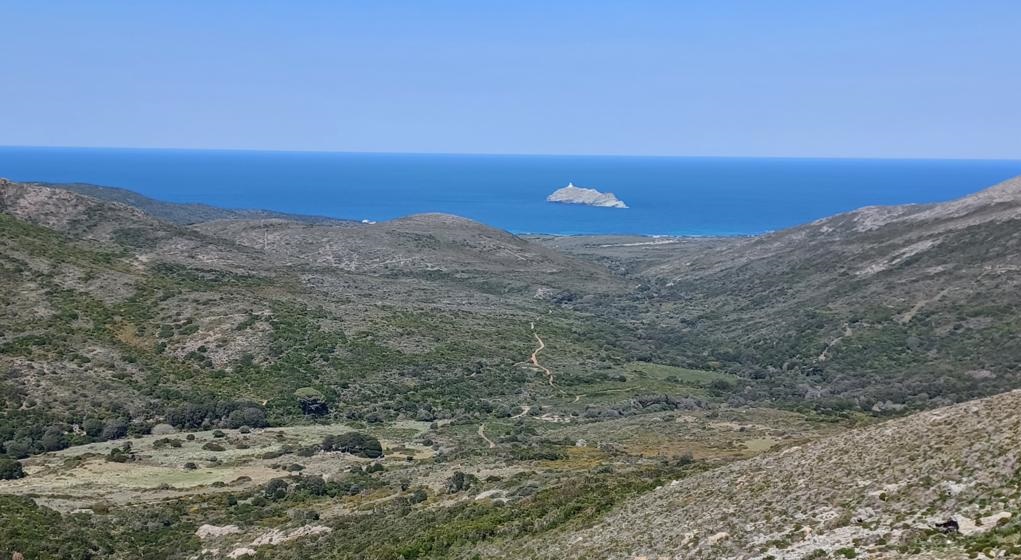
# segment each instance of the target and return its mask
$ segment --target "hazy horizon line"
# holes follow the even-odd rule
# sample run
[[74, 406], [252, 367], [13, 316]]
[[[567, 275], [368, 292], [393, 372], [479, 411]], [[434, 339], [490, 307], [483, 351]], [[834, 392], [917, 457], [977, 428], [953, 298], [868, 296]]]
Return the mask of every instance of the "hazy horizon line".
[[0, 149], [98, 150], [198, 152], [236, 152], [294, 154], [381, 155], [435, 156], [524, 157], [551, 157], [665, 159], [762, 159], [789, 160], [832, 160], [937, 161], [968, 161], [1021, 162], [1021, 155], [1015, 158], [1005, 157], [946, 157], [928, 156], [924, 157], [886, 156], [805, 156], [779, 155], [686, 155], [595, 153], [572, 153], [480, 152], [414, 151], [335, 150], [319, 149], [314, 150], [292, 149], [181, 147], [84, 146], [64, 145], [36, 145], [0, 144]]

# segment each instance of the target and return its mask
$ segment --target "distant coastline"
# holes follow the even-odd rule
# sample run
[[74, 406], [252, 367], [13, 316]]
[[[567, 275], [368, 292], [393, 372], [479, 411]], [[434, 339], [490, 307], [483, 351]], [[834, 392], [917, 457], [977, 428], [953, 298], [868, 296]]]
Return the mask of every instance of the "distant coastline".
[[[0, 176], [20, 181], [83, 183], [123, 188], [161, 201], [207, 205], [223, 209], [262, 209], [270, 212], [358, 221], [383, 221], [416, 213], [441, 212], [462, 216], [521, 235], [593, 235], [668, 236], [686, 238], [749, 236], [779, 230], [864, 206], [939, 202], [964, 196], [1021, 173], [1021, 162], [982, 160], [850, 160], [556, 156], [505, 156], [376, 154], [74, 148], [0, 148]], [[631, 207], [625, 211], [597, 211], [577, 205], [547, 203], [552, 185], [563, 185], [567, 176], [584, 185], [597, 185], [602, 192], [613, 192]]]

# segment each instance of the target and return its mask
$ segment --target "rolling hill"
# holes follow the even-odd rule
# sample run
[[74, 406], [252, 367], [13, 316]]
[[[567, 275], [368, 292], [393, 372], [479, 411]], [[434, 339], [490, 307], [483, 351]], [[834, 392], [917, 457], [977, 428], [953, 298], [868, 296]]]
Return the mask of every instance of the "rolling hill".
[[643, 284], [630, 298], [600, 302], [595, 309], [606, 308], [675, 347], [686, 347], [688, 356], [703, 350], [706, 359], [765, 383], [746, 399], [814, 401], [823, 407], [876, 409], [933, 406], [1014, 388], [1021, 382], [1021, 358], [1017, 345], [1021, 262], [1021, 179], [1013, 179], [971, 196], [941, 204], [865, 208], [784, 231], [753, 238], [648, 240], [608, 239], [540, 239], [548, 245], [591, 259]]
[[[700, 239], [516, 236], [454, 215], [424, 214], [373, 224], [167, 203], [104, 187], [0, 182], [0, 431], [0, 469], [17, 480], [0, 481], [0, 558], [27, 551], [38, 557], [185, 558], [732, 558], [736, 559], [1013, 557], [1018, 551], [1021, 376], [1019, 269], [1021, 262], [1021, 178], [944, 204], [862, 209], [760, 237]], [[338, 437], [352, 433], [358, 442], [376, 438], [382, 458], [338, 450]], [[66, 535], [59, 547], [39, 533]]]

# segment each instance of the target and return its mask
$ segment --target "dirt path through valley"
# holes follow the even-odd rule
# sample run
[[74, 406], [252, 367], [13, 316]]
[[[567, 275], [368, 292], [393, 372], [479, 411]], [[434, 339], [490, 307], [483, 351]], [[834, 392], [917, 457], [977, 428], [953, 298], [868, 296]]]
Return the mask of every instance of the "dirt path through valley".
[[485, 423], [480, 425], [478, 431], [478, 435], [487, 443], [489, 448], [491, 449], [496, 447], [496, 445], [491, 439], [486, 436], [485, 431]]
[[543, 371], [547, 378], [549, 386], [556, 388], [555, 378], [551, 370], [540, 364], [537, 359], [538, 353], [546, 347], [540, 336], [536, 333], [532, 333], [539, 345], [532, 353], [530, 356], [530, 361], [531, 365]]
[[850, 326], [851, 325], [845, 323], [843, 333], [832, 340], [830, 342], [817, 358], [817, 361], [825, 361], [829, 358], [829, 354], [839, 342], [853, 335], [853, 331]]
[[946, 288], [930, 298], [919, 300], [912, 308], [896, 320], [901, 324], [907, 324], [926, 306], [937, 302], [947, 294], [950, 290], [950, 288]]
[[[530, 326], [534, 337], [538, 344], [537, 348], [532, 352], [526, 365], [532, 368], [537, 369], [543, 372], [547, 379], [549, 386], [557, 390], [562, 395], [566, 396], [566, 392], [557, 385], [555, 381], [555, 377], [552, 371], [548, 368], [542, 365], [538, 360], [538, 355], [546, 346], [542, 338], [535, 332], [535, 325], [533, 321]], [[585, 395], [576, 394], [572, 403], [577, 403]], [[516, 418], [526, 413], [527, 411], [513, 417]], [[530, 407], [524, 407], [527, 409]]]

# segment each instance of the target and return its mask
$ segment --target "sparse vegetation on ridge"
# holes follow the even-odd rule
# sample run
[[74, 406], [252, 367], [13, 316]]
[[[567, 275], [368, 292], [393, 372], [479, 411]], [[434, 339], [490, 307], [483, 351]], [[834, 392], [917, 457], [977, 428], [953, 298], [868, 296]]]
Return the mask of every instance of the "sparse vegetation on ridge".
[[[962, 201], [883, 213], [866, 210], [760, 238], [691, 240], [653, 246], [616, 244], [606, 239], [524, 239], [460, 218], [431, 214], [369, 225], [245, 213], [192, 223], [175, 206], [119, 194], [120, 200], [174, 219], [172, 224], [133, 208], [46, 186], [4, 183], [0, 191], [0, 305], [0, 557], [192, 558], [241, 556], [323, 558], [628, 557], [641, 554], [747, 558], [948, 558], [1016, 553], [1017, 489], [1014, 393], [872, 425], [887, 418], [1018, 387], [1016, 269], [1019, 182]], [[40, 531], [68, 536], [63, 545], [39, 540]]]

